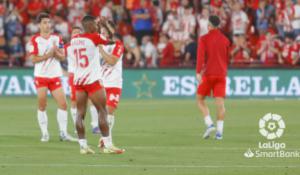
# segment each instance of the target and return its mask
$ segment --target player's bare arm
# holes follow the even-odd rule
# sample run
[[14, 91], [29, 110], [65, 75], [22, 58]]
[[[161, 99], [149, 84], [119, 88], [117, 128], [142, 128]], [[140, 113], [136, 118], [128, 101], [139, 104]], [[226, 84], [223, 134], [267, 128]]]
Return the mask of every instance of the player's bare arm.
[[99, 51], [106, 63], [110, 65], [115, 65], [117, 62], [119, 58], [117, 56], [106, 53], [101, 45], [98, 46], [99, 50]]
[[65, 58], [65, 53], [63, 49], [56, 48], [54, 51], [54, 56], [57, 60], [62, 61], [64, 61], [66, 57]]
[[38, 63], [46, 60], [53, 57], [54, 55], [54, 49], [51, 49], [51, 50], [42, 56], [32, 55], [31, 58], [33, 63]]

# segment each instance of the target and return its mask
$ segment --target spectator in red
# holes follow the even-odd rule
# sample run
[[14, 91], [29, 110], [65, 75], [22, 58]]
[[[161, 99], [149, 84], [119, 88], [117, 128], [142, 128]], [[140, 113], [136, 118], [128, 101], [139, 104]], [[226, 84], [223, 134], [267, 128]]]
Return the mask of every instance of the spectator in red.
[[282, 64], [283, 62], [281, 54], [281, 43], [274, 35], [269, 32], [266, 32], [268, 33], [264, 36], [262, 36], [258, 42], [257, 56], [258, 55], [260, 59], [260, 60], [264, 65], [269, 66], [273, 66], [278, 64]]
[[68, 4], [68, 0], [50, 0], [45, 3], [45, 6], [51, 14], [51, 15], [55, 15], [55, 14], [59, 13], [63, 16], [67, 15], [65, 9], [67, 8]]
[[124, 9], [121, 15], [122, 19], [118, 21], [117, 28], [118, 33], [122, 36], [125, 36], [133, 33], [133, 28], [131, 24], [129, 12], [125, 9]]
[[160, 62], [159, 63], [159, 67], [164, 68], [178, 67], [178, 60], [175, 56], [175, 49], [172, 43], [172, 41], [169, 41], [169, 39], [167, 35], [165, 34], [161, 34], [159, 41], [158, 47], [159, 57]]
[[6, 62], [8, 57], [7, 52], [6, 41], [4, 36], [0, 36], [0, 62]]
[[240, 38], [236, 38], [233, 40], [233, 44], [230, 50], [231, 62], [231, 63], [236, 64], [241, 64], [248, 63], [250, 62], [251, 54], [251, 49], [250, 49], [248, 44], [245, 38], [243, 37], [238, 37]]
[[45, 7], [42, 1], [40, 0], [29, 0], [28, 7], [27, 6], [27, 11], [30, 16], [35, 17], [42, 11], [43, 11]]
[[296, 65], [298, 63], [299, 59], [299, 47], [296, 42], [293, 41], [293, 35], [286, 35], [284, 45], [281, 53], [285, 64], [290, 65]]
[[89, 9], [89, 11], [91, 15], [97, 17], [95, 16], [99, 16], [100, 13], [103, 6], [104, 3], [105, 5], [106, 1], [107, 0], [89, 0], [89, 5], [88, 3]]
[[17, 11], [20, 15], [22, 18], [22, 24], [25, 25], [29, 22], [29, 16], [27, 11], [28, 5], [28, 0], [10, 0], [10, 2], [12, 2], [15, 7]]

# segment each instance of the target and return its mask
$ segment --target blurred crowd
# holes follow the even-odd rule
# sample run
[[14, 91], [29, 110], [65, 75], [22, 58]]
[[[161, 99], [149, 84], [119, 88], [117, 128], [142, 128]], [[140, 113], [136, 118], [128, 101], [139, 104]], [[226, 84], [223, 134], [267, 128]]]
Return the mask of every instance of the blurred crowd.
[[86, 14], [97, 16], [103, 16], [117, 23], [117, 31], [122, 36], [126, 51], [123, 59], [124, 67], [133, 68], [144, 68], [195, 67], [197, 52], [197, 39], [208, 32], [208, 15], [218, 15], [221, 20], [221, 29], [232, 42], [230, 50], [231, 64], [239, 66], [283, 66], [287, 65], [294, 66], [299, 65], [300, 49], [300, 0], [0, 0], [0, 65], [33, 67], [33, 65], [26, 53], [30, 46], [30, 39], [38, 30], [38, 25], [35, 20], [38, 13], [47, 11], [53, 18], [53, 31], [60, 34], [66, 43], [69, 42], [71, 26], [80, 26], [80, 20]]

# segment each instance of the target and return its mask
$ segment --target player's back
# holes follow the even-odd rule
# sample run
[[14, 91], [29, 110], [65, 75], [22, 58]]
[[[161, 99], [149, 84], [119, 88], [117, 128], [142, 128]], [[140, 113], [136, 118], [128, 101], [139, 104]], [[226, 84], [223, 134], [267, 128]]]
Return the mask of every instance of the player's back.
[[77, 85], [82, 85], [91, 84], [96, 81], [100, 79], [100, 60], [99, 62], [100, 56], [98, 48], [98, 44], [101, 43], [100, 37], [98, 34], [86, 33], [85, 34], [81, 34], [74, 36], [71, 40], [71, 51], [75, 59], [74, 78], [74, 84]]
[[204, 44], [205, 54], [206, 59], [205, 61], [206, 66], [205, 74], [207, 75], [220, 76], [226, 76], [227, 72], [227, 65], [229, 61], [229, 51], [230, 43], [229, 41], [220, 30], [216, 29], [212, 30], [207, 34], [202, 37], [200, 37], [201, 42]]

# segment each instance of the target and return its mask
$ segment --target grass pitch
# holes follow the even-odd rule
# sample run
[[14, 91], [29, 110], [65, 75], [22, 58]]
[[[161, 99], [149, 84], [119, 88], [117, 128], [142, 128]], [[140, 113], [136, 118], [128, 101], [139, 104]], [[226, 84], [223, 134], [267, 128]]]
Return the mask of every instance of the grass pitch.
[[[214, 174], [223, 175], [263, 175], [267, 174], [278, 175], [300, 175], [300, 158], [245, 158], [244, 154], [248, 148], [257, 148], [260, 141], [267, 141], [258, 133], [258, 121], [265, 114], [270, 112], [282, 115], [286, 124], [284, 135], [275, 142], [286, 142], [286, 150], [300, 150], [300, 131], [299, 100], [283, 100], [279, 101], [267, 100], [227, 100], [226, 105], [227, 111], [224, 138], [221, 142], [213, 139], [205, 140], [201, 139], [204, 127], [202, 118], [194, 100], [122, 100], [116, 115], [116, 121], [113, 134], [115, 144], [126, 149], [125, 155], [105, 155], [101, 154], [89, 155], [80, 155], [78, 143], [59, 142], [58, 137], [58, 130], [56, 120], [56, 106], [52, 99], [48, 102], [48, 110], [50, 138], [50, 143], [40, 143], [40, 133], [36, 118], [36, 99], [32, 97], [0, 97], [0, 175], [86, 175], [90, 174], [121, 175], [197, 175], [201, 174], [210, 175]], [[88, 113], [86, 124], [88, 142], [96, 150], [98, 136], [91, 134], [89, 122], [90, 117]], [[69, 116], [69, 132], [74, 133], [73, 125]], [[212, 111], [212, 116], [215, 116], [213, 101], [208, 101]]]

